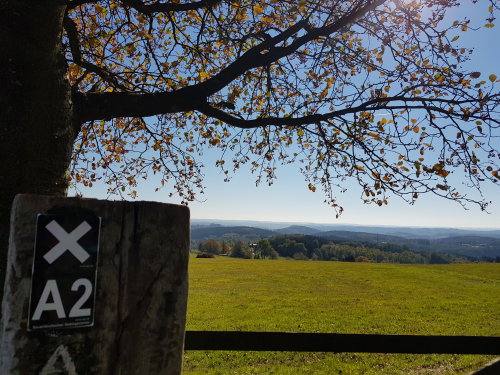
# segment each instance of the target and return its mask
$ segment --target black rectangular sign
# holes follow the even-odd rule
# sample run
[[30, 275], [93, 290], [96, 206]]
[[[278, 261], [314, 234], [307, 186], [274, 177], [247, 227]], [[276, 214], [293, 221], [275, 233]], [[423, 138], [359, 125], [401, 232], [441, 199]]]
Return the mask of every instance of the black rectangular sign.
[[36, 232], [33, 267], [28, 324], [28, 330], [44, 329], [89, 327], [93, 325], [94, 317], [95, 292], [101, 218], [94, 216], [84, 215], [78, 216], [70, 215], [38, 214]]

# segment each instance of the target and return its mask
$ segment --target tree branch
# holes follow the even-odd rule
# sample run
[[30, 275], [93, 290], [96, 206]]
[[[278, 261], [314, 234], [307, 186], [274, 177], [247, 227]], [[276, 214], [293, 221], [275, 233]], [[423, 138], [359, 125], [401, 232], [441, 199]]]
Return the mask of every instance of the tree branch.
[[[467, 100], [457, 100], [438, 98], [410, 98], [401, 96], [390, 97], [373, 99], [354, 107], [347, 107], [341, 110], [334, 111], [320, 114], [309, 115], [298, 117], [271, 117], [252, 119], [249, 120], [236, 117], [218, 108], [212, 106], [206, 102], [194, 109], [204, 114], [222, 121], [230, 125], [238, 128], [247, 129], [257, 128], [267, 126], [290, 126], [297, 127], [305, 125], [314, 124], [350, 114], [381, 109], [386, 110], [421, 109], [425, 109], [446, 115], [452, 117], [460, 117], [460, 113], [452, 113], [438, 106], [440, 104], [445, 104], [448, 106], [470, 104], [478, 101], [473, 99]], [[386, 105], [392, 102], [403, 102], [403, 104], [397, 105]], [[469, 117], [475, 119], [481, 119], [480, 115], [476, 116], [471, 114]], [[500, 124], [500, 120], [492, 118], [490, 120], [495, 123]], [[421, 103], [412, 105], [407, 103]], [[381, 107], [379, 104], [386, 103]]]
[[73, 100], [76, 116], [79, 121], [84, 122], [93, 120], [117, 118], [118, 117], [146, 117], [161, 114], [184, 112], [193, 110], [206, 99], [196, 94], [196, 90], [188, 90], [182, 89], [174, 92], [169, 92], [145, 94], [128, 93], [124, 92], [90, 93], [73, 93]]
[[[374, 0], [368, 4], [355, 10], [329, 25], [313, 29], [309, 28], [306, 21], [298, 22], [274, 37], [267, 39], [245, 52], [242, 56], [215, 75], [204, 82], [180, 89], [174, 92], [143, 94], [109, 93], [97, 93], [75, 94], [75, 102], [77, 106], [78, 117], [83, 121], [121, 117], [151, 116], [161, 114], [192, 110], [206, 102], [207, 98], [219, 91], [250, 69], [268, 65], [294, 52], [307, 43], [322, 36], [327, 36], [344, 28], [388, 0]], [[306, 29], [307, 33], [285, 47], [275, 47], [280, 43], [297, 34], [301, 29]], [[134, 2], [137, 0], [125, 0]]]
[[67, 7], [67, 11], [71, 10], [80, 6], [83, 5], [91, 3], [96, 3], [100, 0], [71, 0], [73, 1], [68, 1]]
[[120, 84], [116, 77], [111, 73], [100, 67], [87, 61], [83, 60], [80, 48], [78, 37], [78, 33], [76, 25], [74, 21], [66, 15], [63, 21], [63, 24], [67, 34], [71, 52], [74, 62], [83, 68], [97, 75], [106, 82], [110, 83], [113, 87], [123, 89], [121, 90], [126, 90], [126, 87], [124, 85]]
[[[141, 0], [122, 0], [123, 4], [140, 12], [147, 15], [155, 13], [168, 12], [173, 12], [193, 10], [208, 8], [212, 7], [221, 2], [221, 0], [205, 0], [189, 3], [160, 3], [146, 4]], [[97, 3], [99, 0], [71, 0], [73, 1], [68, 1], [67, 10], [71, 10], [85, 4], [93, 3]]]
[[[328, 36], [336, 32], [341, 30], [388, 0], [375, 0], [365, 6], [357, 9], [346, 15], [329, 25], [323, 27], [311, 29], [305, 20], [299, 22], [293, 25], [276, 36], [268, 39], [260, 43], [246, 52], [238, 59], [217, 74], [200, 85], [207, 92], [208, 96], [217, 92], [247, 71], [251, 69], [268, 65], [295, 52], [307, 43], [319, 38]], [[285, 47], [277, 47], [277, 45], [296, 34], [303, 29], [307, 29], [307, 33], [303, 36], [299, 37], [289, 45]], [[268, 52], [262, 53], [267, 50]]]
[[122, 0], [122, 3], [138, 11], [139, 12], [147, 15], [155, 13], [176, 12], [210, 8], [221, 2], [221, 0], [204, 0], [196, 2], [186, 3], [156, 3], [145, 5], [142, 0]]

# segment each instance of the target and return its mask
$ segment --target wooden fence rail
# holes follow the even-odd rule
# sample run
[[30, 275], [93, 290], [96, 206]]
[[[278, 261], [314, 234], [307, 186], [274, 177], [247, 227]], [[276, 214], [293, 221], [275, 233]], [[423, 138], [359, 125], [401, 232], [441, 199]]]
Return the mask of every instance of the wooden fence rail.
[[400, 335], [354, 334], [312, 333], [255, 332], [224, 331], [186, 331], [185, 342], [185, 350], [219, 350], [242, 351], [296, 351], [319, 352], [351, 352], [429, 354], [467, 354], [500, 355], [500, 337], [484, 336], [434, 336]]

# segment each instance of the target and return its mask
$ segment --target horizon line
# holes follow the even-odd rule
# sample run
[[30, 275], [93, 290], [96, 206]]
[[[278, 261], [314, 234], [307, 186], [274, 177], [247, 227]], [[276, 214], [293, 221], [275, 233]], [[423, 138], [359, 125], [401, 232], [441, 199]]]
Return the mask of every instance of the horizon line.
[[204, 218], [200, 218], [192, 217], [191, 220], [216, 221], [250, 222], [266, 223], [285, 224], [308, 224], [319, 225], [342, 226], [376, 227], [408, 228], [413, 228], [424, 229], [428, 228], [437, 229], [451, 229], [474, 230], [500, 230], [500, 227], [469, 227], [435, 226], [428, 226], [412, 225], [404, 226], [400, 225], [382, 224], [368, 224], [346, 223], [329, 223], [321, 222], [299, 221], [289, 221], [269, 220], [247, 219], [232, 219]]

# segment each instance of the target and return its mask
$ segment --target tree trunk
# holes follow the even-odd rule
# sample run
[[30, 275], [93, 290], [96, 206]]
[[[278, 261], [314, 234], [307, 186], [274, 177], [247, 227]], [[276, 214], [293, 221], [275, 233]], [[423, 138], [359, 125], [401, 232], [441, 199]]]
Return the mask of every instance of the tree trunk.
[[68, 187], [68, 171], [71, 155], [71, 150], [77, 129], [74, 125], [70, 86], [66, 78], [66, 68], [61, 40], [63, 19], [65, 10], [65, 0], [0, 0], [0, 110], [0, 281], [3, 285], [11, 204], [16, 193], [36, 193], [52, 195], [65, 195]]

